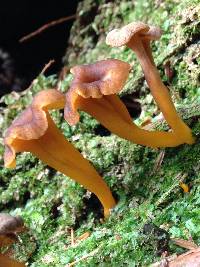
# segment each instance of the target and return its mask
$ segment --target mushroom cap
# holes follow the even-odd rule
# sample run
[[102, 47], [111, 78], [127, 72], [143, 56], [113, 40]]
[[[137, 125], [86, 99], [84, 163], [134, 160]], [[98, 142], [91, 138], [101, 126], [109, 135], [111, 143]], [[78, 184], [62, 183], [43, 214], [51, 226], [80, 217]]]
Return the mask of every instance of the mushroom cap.
[[131, 40], [136, 34], [140, 36], [145, 39], [151, 40], [155, 40], [159, 39], [162, 33], [159, 27], [153, 26], [149, 26], [146, 24], [142, 22], [138, 21], [139, 22], [133, 22], [127, 25], [126, 25], [120, 29], [115, 29], [108, 33], [107, 37], [106, 38], [106, 44], [111, 46], [114, 47], [119, 47], [128, 44]]
[[138, 21], [139, 22], [133, 22], [126, 25], [120, 29], [115, 29], [109, 32], [106, 38], [106, 44], [109, 45], [113, 47], [119, 47], [125, 45], [130, 41], [133, 36], [139, 33], [144, 33], [148, 32], [149, 28], [150, 27], [146, 24], [142, 22]]
[[54, 108], [60, 108], [64, 106], [64, 95], [60, 92], [54, 89], [48, 89], [40, 92], [35, 96], [33, 100], [31, 105], [21, 113], [19, 117], [14, 120], [11, 125], [7, 130], [5, 134], [4, 143], [6, 147], [4, 154], [4, 161], [6, 167], [15, 167], [15, 154], [16, 150], [13, 144], [15, 140], [31, 140], [40, 138], [46, 131], [48, 127], [48, 124], [46, 116], [46, 110]]
[[71, 73], [75, 75], [70, 89], [76, 91], [80, 95], [85, 98], [91, 97], [95, 98], [99, 98], [103, 95], [108, 95], [113, 94], [118, 92], [122, 89], [127, 78], [131, 67], [128, 63], [115, 59], [109, 59], [103, 60], [97, 62], [93, 64], [82, 65], [71, 68]]
[[105, 95], [109, 95], [117, 93], [122, 89], [128, 77], [129, 72], [131, 68], [129, 64], [120, 60], [114, 59], [109, 59], [105, 60], [99, 61], [93, 64], [84, 65], [76, 66], [71, 69], [71, 73], [74, 74], [74, 78], [72, 82], [71, 86], [66, 94], [65, 118], [70, 125], [75, 125], [79, 120], [79, 115], [77, 111], [77, 101], [80, 97], [87, 98], [91, 97], [94, 98], [99, 98]]
[[20, 216], [12, 216], [9, 214], [4, 213], [0, 213], [0, 235], [5, 234], [3, 235], [15, 232], [25, 224]]
[[156, 40], [160, 39], [161, 35], [162, 35], [162, 31], [159, 27], [155, 26], [150, 26], [149, 31], [145, 33], [142, 33], [141, 36], [146, 39], [151, 40]]

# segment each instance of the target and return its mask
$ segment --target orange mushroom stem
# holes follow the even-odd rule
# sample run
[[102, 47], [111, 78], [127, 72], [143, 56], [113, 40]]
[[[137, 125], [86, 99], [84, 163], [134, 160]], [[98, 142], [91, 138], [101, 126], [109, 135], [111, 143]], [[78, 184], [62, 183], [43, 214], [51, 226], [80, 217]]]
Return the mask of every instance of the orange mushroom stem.
[[175, 135], [181, 139], [183, 143], [187, 143], [190, 144], [194, 143], [194, 139], [192, 135], [191, 130], [183, 121], [179, 116], [177, 112], [170, 96], [168, 88], [164, 85], [161, 79], [158, 71], [154, 63], [151, 51], [150, 45], [150, 41], [153, 40], [159, 39], [161, 35], [161, 30], [157, 27], [151, 27], [141, 22], [133, 22], [120, 29], [115, 29], [108, 33], [106, 40], [107, 44], [114, 47], [118, 47], [126, 45], [135, 52], [141, 65], [147, 82], [150, 88], [152, 94], [155, 100], [163, 114], [166, 120], [173, 130]]
[[74, 79], [70, 88], [66, 94], [65, 118], [70, 125], [76, 124], [79, 120], [79, 116], [78, 109], [82, 110], [88, 113], [98, 120], [103, 125], [112, 132], [121, 137], [137, 144], [153, 147], [173, 147], [182, 144], [182, 142], [173, 132], [167, 132], [155, 131], [151, 132], [140, 128], [132, 122], [132, 120], [125, 106], [116, 94], [118, 92], [123, 88], [129, 73], [130, 65], [122, 61], [114, 59], [108, 59], [93, 64], [78, 66], [71, 69], [71, 71], [74, 75]]
[[0, 253], [0, 266], [2, 267], [6, 266], [4, 267], [26, 267], [25, 263], [19, 262], [11, 258], [7, 255], [3, 254]]
[[104, 213], [105, 217], [109, 217], [110, 209], [115, 206], [115, 201], [111, 193], [109, 188], [103, 179], [99, 175], [90, 163], [79, 152], [70, 142], [69, 143], [57, 127], [47, 111], [53, 109], [59, 109], [64, 107], [65, 99], [64, 95], [58, 91], [53, 89], [51, 89], [42, 91], [35, 96], [31, 105], [14, 121], [7, 131], [5, 137], [4, 142], [6, 147], [4, 157], [5, 166], [9, 168], [15, 167], [16, 163], [15, 158], [15, 154], [19, 152], [27, 151], [32, 153], [48, 165], [68, 176], [72, 178], [97, 196], [101, 202], [104, 208]]

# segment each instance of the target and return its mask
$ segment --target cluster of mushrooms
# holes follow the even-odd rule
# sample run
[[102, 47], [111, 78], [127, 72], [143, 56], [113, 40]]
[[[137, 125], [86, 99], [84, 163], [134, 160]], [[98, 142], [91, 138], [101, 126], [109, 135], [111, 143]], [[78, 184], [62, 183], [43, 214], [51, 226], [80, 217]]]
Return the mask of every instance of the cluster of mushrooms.
[[12, 123], [6, 132], [4, 142], [6, 146], [4, 156], [5, 167], [14, 168], [16, 164], [15, 155], [19, 152], [28, 151], [32, 153], [46, 164], [50, 166], [75, 180], [97, 196], [104, 208], [104, 216], [108, 217], [110, 213], [110, 209], [114, 207], [116, 203], [109, 188], [103, 179], [97, 172], [88, 160], [83, 157], [79, 152], [65, 137], [56, 126], [48, 111], [54, 109], [64, 109], [64, 116], [69, 125], [76, 125], [79, 121], [79, 116], [78, 109], [87, 112], [113, 133], [121, 137], [134, 143], [154, 148], [161, 147], [174, 147], [184, 143], [190, 144], [194, 143], [194, 138], [189, 127], [183, 121], [177, 113], [167, 88], [162, 82], [158, 71], [155, 65], [151, 51], [150, 42], [160, 38], [161, 32], [159, 27], [149, 26], [141, 22], [133, 22], [120, 29], [116, 29], [109, 32], [106, 39], [106, 43], [113, 47], [128, 46], [136, 55], [142, 67], [147, 82], [152, 94], [164, 117], [171, 128], [171, 132], [157, 131], [150, 131], [139, 128], [132, 120], [125, 106], [117, 95], [125, 84], [131, 67], [128, 63], [115, 59], [107, 59], [92, 64], [76, 66], [71, 69], [71, 72], [74, 76], [71, 86], [65, 95], [56, 89], [49, 89], [39, 92], [34, 98], [30, 106], [16, 119]]

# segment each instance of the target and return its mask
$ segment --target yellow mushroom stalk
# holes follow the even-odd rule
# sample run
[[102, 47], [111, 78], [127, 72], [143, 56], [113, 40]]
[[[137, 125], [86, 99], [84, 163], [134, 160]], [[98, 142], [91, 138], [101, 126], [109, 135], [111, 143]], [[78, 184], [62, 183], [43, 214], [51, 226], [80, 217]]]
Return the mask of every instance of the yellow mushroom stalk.
[[120, 29], [115, 29], [108, 33], [106, 40], [107, 44], [114, 47], [127, 46], [134, 51], [142, 67], [145, 77], [150, 89], [153, 96], [155, 100], [163, 114], [166, 120], [174, 132], [175, 135], [184, 143], [190, 144], [194, 143], [194, 139], [192, 135], [191, 130], [183, 121], [179, 116], [177, 112], [170, 96], [168, 88], [164, 85], [161, 79], [158, 71], [154, 63], [151, 51], [150, 45], [150, 41], [159, 39], [161, 35], [161, 30], [157, 27], [149, 26], [141, 22], [133, 22], [125, 26]]
[[70, 142], [69, 143], [57, 127], [51, 118], [48, 110], [64, 108], [65, 102], [65, 98], [63, 94], [56, 90], [52, 89], [48, 89], [40, 92], [35, 96], [31, 105], [16, 119], [13, 122], [6, 132], [4, 142], [6, 147], [4, 157], [5, 167], [14, 168], [16, 164], [15, 157], [16, 153], [26, 151], [32, 153], [46, 164], [50, 166], [75, 180], [97, 196], [101, 202], [104, 208], [104, 213], [105, 217], [109, 217], [110, 209], [115, 206], [115, 201], [106, 183], [93, 167]]
[[3, 267], [26, 267], [25, 263], [19, 262], [11, 258], [7, 255], [1, 254], [0, 252], [0, 266]]
[[103, 125], [112, 132], [117, 135], [134, 143], [151, 147], [173, 147], [184, 143], [173, 132], [149, 131], [140, 128], [135, 124], [133, 123], [128, 111], [120, 99], [116, 94], [122, 89], [128, 77], [130, 69], [130, 65], [128, 63], [114, 59], [106, 59], [92, 64], [76, 66], [71, 69], [71, 73], [74, 74], [74, 78], [70, 87], [66, 94], [66, 102], [64, 115], [67, 122], [71, 125], [75, 125], [79, 120], [79, 116], [78, 109], [82, 110], [88, 113], [98, 120]]

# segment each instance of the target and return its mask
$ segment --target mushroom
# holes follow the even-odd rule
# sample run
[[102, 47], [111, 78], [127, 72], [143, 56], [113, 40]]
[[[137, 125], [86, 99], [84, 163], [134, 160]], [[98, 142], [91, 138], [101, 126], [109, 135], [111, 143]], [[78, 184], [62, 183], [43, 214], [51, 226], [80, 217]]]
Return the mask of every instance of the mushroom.
[[151, 132], [140, 128], [132, 122], [132, 120], [125, 106], [116, 94], [123, 88], [129, 73], [130, 65], [122, 61], [114, 59], [106, 59], [93, 64], [76, 66], [71, 69], [71, 73], [75, 74], [71, 86], [66, 94], [66, 102], [64, 114], [66, 121], [71, 125], [75, 125], [79, 120], [79, 116], [78, 109], [85, 111], [102, 123], [110, 131], [123, 138], [138, 144], [153, 147], [173, 147], [182, 144], [182, 142], [173, 132], [163, 132], [157, 131]]
[[19, 262], [11, 258], [7, 255], [1, 254], [0, 252], [0, 266], [3, 267], [26, 267], [25, 263]]
[[192, 135], [191, 130], [182, 120], [179, 116], [176, 110], [171, 98], [167, 87], [163, 83], [161, 79], [158, 71], [154, 63], [151, 51], [150, 45], [150, 41], [159, 39], [161, 35], [161, 30], [157, 27], [151, 27], [141, 22], [133, 22], [125, 26], [120, 29], [115, 29], [108, 33], [106, 40], [107, 44], [113, 47], [118, 47], [126, 45], [135, 52], [141, 65], [147, 82], [150, 88], [152, 94], [155, 100], [163, 114], [166, 120], [174, 132], [175, 135], [181, 139], [183, 143], [187, 143], [190, 144], [194, 143], [194, 139]]
[[19, 216], [14, 217], [9, 214], [4, 213], [0, 213], [0, 235], [5, 235], [14, 233], [22, 231], [24, 227], [24, 223], [21, 217]]
[[58, 91], [53, 89], [49, 89], [40, 92], [35, 96], [30, 106], [16, 119], [13, 122], [6, 132], [4, 142], [6, 147], [4, 155], [5, 166], [12, 168], [16, 166], [15, 158], [15, 154], [19, 152], [26, 151], [31, 152], [45, 163], [50, 166], [75, 180], [97, 196], [101, 202], [104, 208], [104, 213], [105, 217], [108, 217], [111, 208], [115, 206], [115, 201], [107, 185], [92, 166], [79, 152], [71, 143], [67, 141], [63, 134], [59, 130], [50, 116], [47, 110], [64, 108], [65, 99], [64, 95]]
[[18, 240], [17, 234], [25, 231], [28, 230], [24, 225], [24, 223], [21, 217], [19, 216], [11, 216], [10, 214], [4, 213], [0, 213], [0, 247], [9, 245]]
[[88, 97], [97, 98], [102, 98], [103, 95], [107, 95], [114, 94], [120, 91], [123, 87], [128, 76], [130, 69], [130, 65], [127, 63], [119, 60], [113, 59], [104, 60], [97, 62], [94, 64], [82, 65], [76, 66], [70, 69], [70, 71], [74, 76], [71, 86], [66, 95], [65, 116], [66, 119], [70, 125], [76, 124], [79, 120], [79, 115], [76, 109], [76, 103], [78, 99], [78, 95], [84, 98], [90, 98]]

